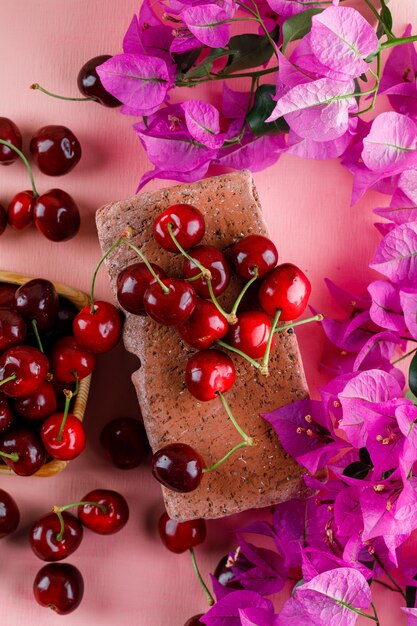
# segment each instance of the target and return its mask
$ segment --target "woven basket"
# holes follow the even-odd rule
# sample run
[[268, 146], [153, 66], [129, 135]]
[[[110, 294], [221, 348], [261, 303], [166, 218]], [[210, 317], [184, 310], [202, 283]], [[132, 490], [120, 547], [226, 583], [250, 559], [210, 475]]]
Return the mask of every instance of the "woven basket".
[[[91, 375], [79, 382], [79, 391], [75, 398], [75, 402], [71, 413], [75, 415], [81, 422], [83, 420], [87, 403], [91, 379]], [[85, 293], [59, 283], [53, 283], [56, 289], [58, 294], [73, 303], [77, 308], [81, 309], [89, 303], [89, 297]], [[46, 463], [33, 476], [46, 477], [55, 475], [62, 471], [68, 463], [68, 461], [62, 461], [54, 459]], [[0, 283], [7, 283], [21, 285], [32, 279], [34, 277], [25, 276], [18, 274], [0, 270]], [[14, 472], [6, 465], [0, 462], [0, 474], [13, 474]]]

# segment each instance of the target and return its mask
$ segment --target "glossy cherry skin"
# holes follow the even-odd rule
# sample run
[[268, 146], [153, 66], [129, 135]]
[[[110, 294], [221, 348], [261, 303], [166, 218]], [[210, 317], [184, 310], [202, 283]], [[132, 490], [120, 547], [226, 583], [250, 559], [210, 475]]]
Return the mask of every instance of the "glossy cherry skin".
[[[19, 397], [31, 395], [39, 388], [44, 381], [49, 369], [49, 363], [47, 357], [38, 350], [30, 346], [24, 346], [20, 345], [11, 348], [4, 353], [0, 358], [0, 388], [3, 393], [10, 397]], [[17, 376], [13, 379], [1, 385], [1, 381], [13, 375]]]
[[199, 243], [203, 238], [205, 231], [205, 224], [204, 219], [200, 211], [194, 206], [187, 204], [177, 204], [169, 207], [159, 214], [155, 220], [153, 229], [155, 239], [162, 248], [173, 253], [179, 253], [178, 249], [171, 237], [167, 226], [172, 225], [172, 233], [184, 250], [188, 250]]
[[58, 515], [52, 512], [39, 519], [32, 527], [29, 534], [29, 541], [34, 554], [39, 558], [45, 561], [54, 562], [62, 560], [66, 558], [78, 548], [83, 538], [83, 527], [79, 520], [72, 514], [64, 510], [61, 514], [64, 520], [64, 531], [61, 541], [57, 540], [61, 527]]
[[238, 590], [242, 590], [243, 588], [236, 578], [231, 567], [226, 567], [229, 559], [228, 555], [225, 555], [218, 563], [214, 572], [214, 576], [222, 586], [233, 589]]
[[146, 291], [144, 295], [144, 305], [146, 313], [153, 319], [160, 324], [167, 326], [177, 326], [185, 322], [191, 316], [196, 304], [196, 296], [194, 288], [188, 283], [183, 280], [175, 278], [167, 278], [162, 281], [165, 286], [169, 288], [169, 292], [165, 293], [160, 285], [156, 283], [150, 286]]
[[24, 343], [26, 339], [27, 331], [25, 320], [23, 318], [19, 313], [10, 309], [0, 308], [0, 352], [2, 352], [10, 347]]
[[76, 376], [80, 381], [91, 374], [94, 369], [96, 360], [95, 355], [80, 346], [73, 336], [63, 338], [56, 343], [53, 349], [51, 357], [51, 365], [53, 374], [60, 382], [73, 382]]
[[0, 395], [0, 435], [1, 435], [11, 429], [14, 423], [14, 418], [12, 410], [8, 401], [5, 397]]
[[184, 625], [185, 626], [204, 626], [203, 622], [200, 621], [200, 618], [204, 616], [204, 614], [199, 614], [190, 618]]
[[196, 305], [193, 312], [187, 321], [177, 327], [178, 333], [185, 342], [192, 347], [201, 350], [208, 349], [217, 340], [225, 336], [229, 327], [226, 318], [220, 313], [215, 305], [210, 301], [197, 298]]
[[18, 398], [15, 399], [13, 406], [16, 414], [27, 420], [33, 421], [42, 420], [56, 411], [57, 407], [57, 401], [55, 389], [52, 383], [45, 381], [41, 385], [32, 395]]
[[98, 103], [104, 106], [113, 108], [121, 105], [121, 102], [105, 90], [97, 73], [96, 68], [112, 57], [109, 55], [100, 55], [89, 60], [83, 65], [79, 72], [77, 80], [78, 87], [81, 93], [86, 97], [94, 97]]
[[120, 339], [122, 331], [122, 321], [121, 316], [117, 308], [110, 303], [96, 300], [94, 304], [94, 313], [91, 312], [91, 306], [89, 305], [83, 308], [76, 316], [73, 323], [73, 333], [79, 345], [94, 354], [104, 353], [110, 350], [116, 346]]
[[185, 372], [185, 380], [187, 388], [194, 397], [201, 401], [210, 401], [217, 397], [218, 392], [224, 393], [232, 387], [236, 378], [236, 372], [232, 359], [226, 354], [218, 350], [206, 350], [195, 353], [188, 361]]
[[49, 125], [39, 129], [33, 136], [30, 142], [30, 151], [35, 162], [43, 173], [50, 176], [60, 176], [65, 174], [72, 170], [80, 160], [82, 153], [81, 146], [78, 140], [72, 131], [66, 127], [59, 125]]
[[[190, 256], [195, 259], [205, 268], [210, 270], [212, 277], [211, 281], [214, 294], [217, 296], [224, 292], [230, 283], [230, 269], [226, 258], [223, 252], [214, 246], [202, 245], [194, 248], [189, 252]], [[210, 294], [206, 279], [202, 277], [192, 282], [194, 288], [198, 295], [204, 298], [210, 298]], [[200, 274], [199, 268], [187, 259], [184, 259], [183, 272], [185, 278], [191, 278]]]
[[278, 266], [269, 274], [265, 278], [260, 288], [259, 295], [260, 304], [266, 313], [272, 317], [275, 315], [277, 309], [281, 309], [280, 321], [286, 321], [293, 320], [300, 316], [307, 306], [311, 290], [311, 285], [309, 280], [299, 268], [291, 264], [287, 263]]
[[230, 251], [230, 255], [235, 272], [240, 277], [246, 280], [251, 279], [255, 274], [255, 266], [258, 270], [257, 277], [262, 277], [272, 270], [276, 265], [278, 261], [278, 252], [274, 243], [268, 238], [261, 235], [249, 235], [241, 240], [232, 247]]
[[179, 522], [170, 518], [165, 511], [159, 519], [158, 528], [160, 537], [165, 546], [172, 552], [180, 554], [203, 543], [206, 537], [206, 522], [202, 519], [196, 519], [189, 521]]
[[41, 606], [51, 609], [60, 615], [65, 615], [70, 613], [76, 609], [82, 601], [84, 590], [84, 584], [82, 576], [78, 569], [71, 564], [63, 563], [49, 563], [42, 568], [36, 575], [33, 586], [34, 597]]
[[38, 435], [34, 430], [26, 428], [21, 428], [6, 433], [0, 439], [0, 452], [11, 454], [17, 453], [19, 457], [17, 461], [4, 457], [0, 456], [1, 460], [9, 466], [17, 475], [24, 476], [30, 476], [37, 472], [43, 465], [46, 457], [44, 448]]
[[165, 446], [157, 451], [152, 458], [152, 474], [162, 485], [176, 492], [185, 493], [195, 490], [199, 485], [202, 479], [203, 475], [204, 462], [200, 455], [189, 445], [181, 443], [173, 443]]
[[[120, 305], [127, 311], [133, 314], [140, 315], [146, 315], [143, 299], [145, 293], [149, 286], [157, 282], [144, 263], [141, 262], [130, 265], [120, 272], [117, 279], [117, 298]], [[162, 268], [155, 264], [151, 263], [153, 269], [159, 278], [163, 279], [166, 278], [166, 274]]]
[[0, 308], [13, 308], [14, 302], [14, 296], [17, 286], [12, 284], [4, 283], [0, 283]]
[[7, 216], [9, 225], [16, 230], [23, 230], [33, 224], [33, 212], [34, 196], [33, 191], [27, 189], [26, 191], [20, 192], [15, 195], [9, 203]]
[[[271, 322], [269, 317], [262, 311], [248, 311], [239, 314], [237, 323], [230, 327], [228, 337], [230, 344], [234, 347], [240, 350], [252, 358], [257, 359], [263, 357], [271, 330]], [[274, 343], [274, 339], [272, 339], [272, 346]]]
[[126, 524], [129, 518], [129, 510], [128, 505], [125, 499], [122, 495], [115, 491], [103, 489], [97, 489], [90, 492], [83, 497], [81, 501], [91, 501], [106, 506], [106, 512], [102, 511], [99, 507], [88, 504], [78, 506], [78, 516], [83, 525], [95, 532], [102, 535], [106, 535], [113, 534], [121, 530]]
[[39, 196], [35, 201], [33, 208], [34, 223], [39, 232], [51, 241], [58, 242], [66, 241], [76, 236], [79, 230], [81, 221], [78, 207], [73, 199], [69, 194], [62, 190], [54, 188]]
[[18, 506], [12, 496], [7, 492], [0, 488], [0, 540], [14, 532], [18, 527], [20, 520], [20, 514]]
[[5, 232], [8, 222], [8, 218], [7, 213], [4, 207], [0, 203], [0, 235], [1, 235]]
[[48, 330], [53, 327], [57, 318], [59, 304], [59, 300], [57, 292], [54, 286], [50, 281], [43, 279], [33, 279], [20, 286], [15, 293], [14, 302], [14, 308], [26, 319], [30, 321], [35, 320], [39, 331], [43, 331]]
[[74, 415], [68, 414], [62, 434], [62, 438], [58, 442], [58, 437], [63, 419], [65, 413], [54, 413], [48, 417], [42, 425], [41, 430], [41, 436], [43, 444], [48, 454], [54, 458], [65, 461], [73, 460], [81, 454], [85, 448], [86, 442], [85, 431], [81, 421]]
[[139, 420], [132, 418], [117, 418], [106, 424], [102, 430], [100, 436], [100, 443], [110, 459], [114, 466], [120, 469], [132, 469], [140, 465], [149, 451], [149, 445], [143, 424]]
[[[19, 149], [22, 150], [22, 136], [19, 129], [12, 120], [4, 117], [0, 117], [0, 139], [7, 141]], [[0, 144], [0, 164], [4, 165], [8, 165], [14, 162], [18, 157], [17, 153], [3, 144]]]

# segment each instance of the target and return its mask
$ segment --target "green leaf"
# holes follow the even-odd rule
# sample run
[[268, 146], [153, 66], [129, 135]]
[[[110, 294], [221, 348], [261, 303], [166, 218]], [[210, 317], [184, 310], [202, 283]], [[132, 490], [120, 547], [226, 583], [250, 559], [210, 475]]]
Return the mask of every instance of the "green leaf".
[[[264, 36], [253, 34], [243, 34], [232, 37], [229, 42], [228, 46], [232, 53], [228, 60], [226, 67], [223, 69], [222, 74], [229, 74], [260, 66], [268, 62], [274, 52], [272, 45], [268, 38]], [[277, 39], [279, 35], [279, 30], [278, 26], [269, 34], [273, 40]]]
[[204, 60], [195, 67], [187, 72], [184, 77], [186, 79], [202, 78], [208, 76], [212, 68], [215, 61], [223, 57], [227, 57], [233, 54], [234, 51], [223, 48], [214, 48], [205, 58]]
[[393, 25], [393, 20], [391, 12], [387, 5], [386, 0], [380, 0], [381, 4], [381, 14], [380, 14], [383, 22], [388, 29], [389, 30], [391, 30]]
[[178, 54], [174, 53], [173, 58], [176, 66], [181, 75], [188, 72], [197, 60], [203, 50], [203, 46], [199, 47], [184, 53]]
[[291, 17], [285, 21], [282, 27], [283, 38], [282, 51], [284, 53], [288, 44], [292, 41], [298, 40], [305, 36], [311, 29], [313, 16], [321, 13], [324, 9], [309, 9]]
[[414, 396], [417, 396], [417, 353], [414, 355], [410, 364], [409, 373], [409, 387]]
[[361, 462], [361, 461], [353, 462], [346, 467], [343, 472], [343, 475], [360, 480], [364, 480], [367, 476], [372, 467], [367, 464]]
[[288, 132], [289, 128], [285, 121], [282, 117], [273, 122], [266, 123], [265, 121], [271, 114], [274, 109], [276, 104], [272, 98], [276, 90], [275, 85], [265, 84], [258, 87], [255, 93], [254, 103], [252, 108], [247, 115], [246, 119], [249, 126], [254, 135], [260, 136], [270, 134], [276, 134], [284, 132]]
[[413, 404], [417, 406], [417, 397], [413, 394], [411, 390], [409, 390], [405, 393], [405, 397], [410, 400], [411, 400]]

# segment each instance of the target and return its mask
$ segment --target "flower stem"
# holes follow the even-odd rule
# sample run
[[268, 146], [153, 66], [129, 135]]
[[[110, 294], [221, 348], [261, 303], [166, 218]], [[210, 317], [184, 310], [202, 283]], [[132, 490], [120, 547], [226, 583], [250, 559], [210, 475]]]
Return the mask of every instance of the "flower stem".
[[147, 259], [143, 253], [132, 243], [127, 239], [123, 237], [122, 242], [124, 243], [133, 250], [135, 251], [147, 268], [153, 277], [162, 289], [165, 294], [169, 293], [170, 289], [165, 285], [160, 278], [156, 273]]
[[68, 97], [56, 94], [47, 90], [39, 85], [38, 83], [34, 83], [30, 85], [30, 89], [34, 90], [38, 90], [47, 95], [51, 97], [63, 100], [72, 101], [99, 101], [95, 96], [87, 97]]
[[376, 623], [376, 626], [380, 626], [380, 624], [376, 608], [375, 604], [372, 601], [371, 604], [373, 610]]
[[414, 348], [414, 349], [397, 359], [392, 362], [392, 365], [394, 365], [400, 362], [408, 357], [417, 351], [417, 348]]
[[295, 322], [288, 324], [283, 325], [281, 326], [277, 326], [275, 332], [278, 332], [290, 329], [299, 326], [312, 322], [316, 321], [321, 322], [324, 318], [325, 317], [321, 314], [317, 314], [317, 315]]
[[0, 381], [0, 386], [1, 386], [11, 381], [16, 379], [17, 378], [17, 374], [15, 373]]
[[405, 593], [397, 582], [391, 575], [384, 565], [380, 558], [379, 557], [375, 552], [373, 555], [376, 561], [384, 572], [387, 577], [402, 596], [406, 601], [406, 595]]
[[244, 441], [242, 441], [236, 445], [223, 457], [218, 461], [209, 467], [207, 468], [203, 468], [203, 473], [207, 473], [212, 471], [216, 469], [231, 456], [238, 450], [249, 445]]
[[385, 33], [389, 39], [394, 38], [395, 38], [394, 34], [392, 32], [386, 25], [382, 17], [372, 3], [371, 0], [365, 0], [365, 2], [377, 19], [382, 25], [384, 28]]
[[42, 344], [39, 333], [37, 325], [36, 319], [32, 319], [31, 322], [31, 323], [40, 352], [44, 353], [43, 345]]
[[377, 57], [377, 72], [375, 73], [371, 70], [370, 70], [375, 79], [375, 91], [372, 98], [371, 104], [365, 109], [358, 111], [351, 116], [357, 116], [365, 113], [369, 111], [374, 109], [375, 104], [380, 84], [381, 70], [381, 54], [382, 53], [378, 52]]
[[228, 350], [237, 354], [247, 360], [253, 366], [258, 369], [261, 367], [260, 363], [242, 351], [237, 348], [234, 347], [221, 340], [216, 340], [216, 344]]
[[212, 74], [207, 78], [199, 80], [179, 80], [174, 83], [178, 86], [188, 86], [206, 82], [221, 80], [227, 80], [233, 78], [257, 78], [261, 76], [277, 72], [279, 68], [276, 67], [266, 69], [254, 72], [238, 73], [234, 73], [222, 75], [221, 73], [217, 74]]
[[255, 274], [244, 286], [238, 296], [232, 308], [231, 313], [232, 314], [236, 314], [236, 313], [241, 302], [247, 291], [253, 283], [257, 280], [258, 276], [258, 269], [256, 266], [254, 269], [254, 274]]
[[275, 314], [269, 335], [265, 351], [260, 369], [260, 373], [265, 376], [268, 376], [269, 374], [268, 366], [270, 353], [272, 345], [273, 338], [280, 316], [282, 311], [281, 309], [277, 309]]
[[7, 146], [10, 149], [17, 153], [20, 158], [24, 163], [29, 175], [34, 196], [35, 199], [39, 197], [39, 194], [36, 188], [33, 175], [32, 169], [26, 157], [21, 150], [20, 150], [10, 142], [0, 139], [0, 144]]
[[219, 397], [228, 416], [231, 421], [239, 434], [242, 438], [246, 445], [252, 446], [254, 443], [253, 439], [246, 434], [237, 422], [235, 418], [232, 413], [227, 401], [222, 393], [218, 391], [216, 392]]
[[380, 45], [380, 50], [382, 50], [397, 46], [406, 43], [416, 42], [417, 40], [417, 36], [410, 36], [408, 37], [398, 38], [392, 39]]
[[203, 579], [201, 574], [196, 560], [195, 553], [193, 547], [189, 550], [191, 557], [192, 563], [199, 582], [206, 596], [209, 606], [212, 606], [216, 603], [206, 584]]

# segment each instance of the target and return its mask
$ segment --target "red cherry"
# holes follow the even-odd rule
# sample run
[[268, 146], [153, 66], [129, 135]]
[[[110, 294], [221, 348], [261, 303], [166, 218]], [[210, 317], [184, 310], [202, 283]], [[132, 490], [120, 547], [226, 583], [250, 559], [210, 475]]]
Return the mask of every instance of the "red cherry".
[[27, 333], [26, 324], [22, 316], [15, 311], [4, 308], [0, 308], [0, 353], [11, 347], [25, 342]]
[[[145, 263], [139, 262], [128, 266], [118, 275], [117, 282], [117, 298], [120, 305], [127, 311], [133, 314], [140, 315], [146, 315], [143, 301], [145, 292], [149, 286], [157, 282], [153, 275], [149, 271]], [[166, 273], [158, 265], [151, 263], [152, 268], [160, 279], [166, 278]]]
[[0, 396], [0, 435], [10, 430], [14, 423], [14, 418], [13, 413], [7, 398]]
[[184, 625], [185, 626], [204, 626], [203, 622], [200, 621], [200, 618], [204, 616], [204, 614], [199, 614], [190, 618]]
[[[30, 346], [23, 346], [19, 345], [11, 348], [0, 357], [0, 388], [3, 393], [10, 397], [18, 397], [31, 395], [41, 386], [48, 372], [49, 364], [47, 357], [38, 350]], [[2, 384], [2, 381], [14, 375], [12, 380]]]
[[5, 232], [8, 222], [8, 218], [7, 213], [4, 207], [0, 203], [0, 236]]
[[293, 320], [300, 316], [306, 308], [311, 291], [311, 285], [308, 279], [302, 271], [294, 265], [287, 263], [277, 267], [269, 274], [265, 278], [260, 288], [259, 295], [259, 299], [262, 307], [269, 316], [275, 316], [277, 309], [281, 309], [280, 321], [286, 321]]
[[60, 563], [50, 563], [42, 568], [35, 577], [33, 588], [35, 598], [40, 605], [51, 609], [60, 615], [65, 615], [70, 613], [76, 609], [82, 601], [84, 590], [84, 584], [82, 576], [78, 569], [72, 565]]
[[249, 235], [241, 240], [231, 248], [230, 253], [231, 258], [236, 274], [247, 281], [255, 275], [255, 267], [258, 271], [257, 277], [262, 277], [272, 270], [276, 265], [278, 261], [278, 253], [275, 245], [269, 238], [259, 235]]
[[32, 190], [25, 190], [27, 191], [20, 192], [15, 195], [9, 203], [7, 216], [9, 225], [16, 230], [22, 230], [33, 224], [33, 214], [34, 194]]
[[152, 457], [152, 474], [161, 484], [170, 489], [177, 492], [186, 493], [195, 490], [199, 485], [203, 476], [204, 461], [198, 453], [189, 445], [180, 443], [172, 443], [158, 450]]
[[[190, 256], [198, 261], [202, 266], [210, 271], [212, 276], [211, 282], [214, 294], [217, 296], [224, 292], [230, 283], [230, 270], [224, 253], [219, 249], [213, 246], [201, 245], [194, 248], [189, 252]], [[192, 283], [197, 294], [204, 298], [210, 298], [210, 292], [205, 278], [201, 277]], [[185, 278], [192, 278], [201, 273], [199, 268], [196, 265], [185, 258], [183, 268], [183, 273]]]
[[199, 210], [193, 206], [188, 204], [177, 204], [169, 207], [158, 215], [154, 223], [154, 236], [158, 244], [164, 249], [171, 252], [178, 253], [179, 251], [171, 237], [169, 232], [168, 225], [172, 225], [172, 233], [183, 249], [187, 250], [198, 244], [204, 236], [205, 230], [205, 224], [203, 216]]
[[14, 402], [14, 409], [17, 414], [27, 420], [42, 420], [56, 411], [57, 405], [57, 400], [55, 390], [53, 384], [45, 381], [41, 385], [33, 394], [29, 396], [16, 398]]
[[64, 382], [73, 382], [76, 376], [80, 381], [92, 373], [95, 366], [95, 355], [81, 347], [77, 342], [75, 338], [71, 337], [65, 337], [57, 342], [54, 347], [51, 357], [52, 372], [59, 381]]
[[[1, 139], [10, 143], [20, 150], [22, 149], [22, 136], [18, 127], [9, 119], [4, 117], [0, 117], [0, 139]], [[3, 165], [8, 165], [14, 162], [18, 157], [17, 153], [5, 145], [1, 144], [0, 147], [0, 163]]]
[[37, 433], [30, 429], [22, 429], [24, 428], [8, 432], [0, 438], [0, 453], [5, 453], [9, 455], [17, 455], [17, 459], [8, 458], [0, 454], [0, 458], [18, 475], [23, 476], [30, 476], [38, 471], [45, 461], [45, 451], [41, 441]]
[[42, 172], [50, 176], [58, 176], [66, 174], [74, 168], [80, 160], [82, 152], [80, 143], [71, 130], [61, 125], [49, 125], [39, 129], [33, 136], [30, 142], [30, 151], [33, 158]]
[[26, 319], [30, 321], [35, 319], [38, 330], [43, 331], [51, 329], [54, 325], [57, 318], [59, 304], [59, 300], [57, 292], [52, 282], [44, 279], [32, 279], [19, 287], [15, 292], [14, 301], [14, 308]]
[[13, 308], [14, 302], [14, 296], [17, 286], [12, 284], [4, 283], [0, 283], [0, 308]]
[[0, 489], [0, 540], [14, 532], [18, 527], [20, 520], [20, 514], [18, 506], [12, 496], [4, 490]]
[[132, 418], [117, 418], [106, 424], [102, 430], [100, 436], [100, 442], [113, 464], [120, 469], [132, 469], [140, 465], [150, 449], [144, 426], [139, 420]]
[[115, 347], [119, 341], [122, 331], [122, 322], [120, 314], [117, 308], [112, 304], [102, 301], [95, 300], [94, 305], [94, 313], [91, 312], [91, 306], [89, 305], [83, 308], [76, 316], [73, 323], [73, 332], [79, 345], [94, 354], [103, 353], [108, 351]]
[[59, 561], [66, 558], [78, 548], [83, 538], [83, 527], [79, 520], [73, 515], [66, 511], [61, 512], [64, 523], [64, 530], [62, 539], [58, 540], [57, 537], [61, 531], [61, 524], [58, 515], [54, 513], [49, 513], [37, 521], [32, 527], [29, 534], [29, 541], [32, 549], [35, 555], [42, 560], [52, 562]]
[[225, 336], [228, 330], [228, 324], [226, 318], [220, 313], [215, 305], [210, 301], [197, 298], [195, 309], [187, 321], [177, 327], [177, 330], [182, 339], [190, 346], [200, 350], [208, 349], [217, 340]]
[[113, 108], [121, 105], [121, 102], [105, 90], [98, 75], [96, 68], [112, 57], [109, 55], [100, 55], [88, 60], [82, 67], [79, 72], [77, 80], [78, 87], [81, 93], [86, 97], [94, 97], [98, 103], [104, 106]]
[[202, 519], [196, 519], [183, 522], [179, 522], [170, 518], [165, 511], [159, 519], [158, 528], [160, 537], [165, 546], [172, 552], [180, 554], [203, 543], [206, 537], [206, 522]]
[[78, 207], [70, 195], [64, 191], [56, 188], [48, 191], [37, 198], [34, 203], [33, 210], [33, 217], [36, 228], [48, 239], [55, 242], [59, 242], [66, 241], [74, 237], [78, 233], [80, 226], [80, 215]]
[[99, 534], [106, 535], [113, 534], [121, 530], [126, 524], [129, 518], [129, 510], [128, 505], [124, 497], [117, 492], [111, 490], [101, 489], [97, 489], [88, 493], [81, 501], [94, 502], [102, 506], [99, 507], [92, 504], [83, 504], [78, 507], [78, 516], [83, 525], [95, 532]]
[[204, 350], [196, 353], [188, 360], [185, 373], [185, 380], [187, 388], [194, 397], [201, 401], [208, 401], [216, 398], [218, 392], [224, 393], [232, 387], [236, 378], [236, 372], [232, 359], [226, 354], [218, 350]]
[[75, 416], [71, 414], [67, 415], [65, 423], [60, 439], [58, 439], [64, 417], [64, 413], [54, 413], [48, 417], [41, 427], [41, 437], [45, 448], [49, 455], [60, 460], [69, 461], [79, 456], [85, 448], [86, 442], [85, 431], [81, 421]]
[[[263, 357], [271, 330], [271, 322], [269, 317], [262, 311], [248, 311], [239, 314], [237, 323], [230, 327], [228, 337], [231, 345], [240, 350], [252, 358], [257, 359]], [[274, 338], [272, 341], [272, 347], [274, 343]]]
[[214, 572], [214, 576], [222, 586], [232, 589], [239, 590], [243, 590], [243, 586], [237, 580], [233, 571], [232, 567], [228, 567], [229, 557], [228, 555], [225, 555], [219, 562], [216, 567]]
[[144, 304], [146, 313], [153, 319], [160, 324], [168, 326], [172, 325], [176, 326], [185, 322], [191, 316], [196, 304], [196, 297], [194, 289], [190, 284], [183, 280], [175, 278], [162, 279], [162, 283], [170, 290], [166, 293], [158, 283], [151, 285], [146, 291], [144, 297]]

